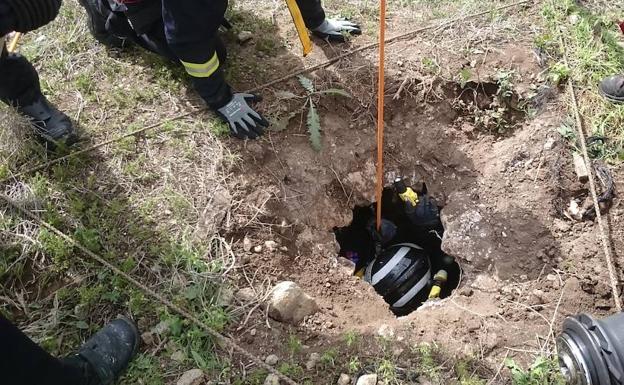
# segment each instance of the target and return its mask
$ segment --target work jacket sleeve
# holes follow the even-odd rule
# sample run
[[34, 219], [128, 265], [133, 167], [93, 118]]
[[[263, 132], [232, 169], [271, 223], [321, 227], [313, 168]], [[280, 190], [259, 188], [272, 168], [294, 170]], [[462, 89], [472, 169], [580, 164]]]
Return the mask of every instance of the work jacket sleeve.
[[320, 0], [296, 0], [298, 6], [300, 10], [305, 23], [308, 29], [313, 29], [319, 27], [324, 21], [326, 16]]
[[162, 0], [163, 10], [163, 18], [167, 42], [172, 51], [179, 59], [192, 79], [195, 87], [200, 95], [212, 109], [218, 109], [229, 103], [232, 97], [232, 92], [225, 80], [224, 74], [217, 51], [217, 32], [224, 19], [225, 12], [227, 7], [227, 0]]

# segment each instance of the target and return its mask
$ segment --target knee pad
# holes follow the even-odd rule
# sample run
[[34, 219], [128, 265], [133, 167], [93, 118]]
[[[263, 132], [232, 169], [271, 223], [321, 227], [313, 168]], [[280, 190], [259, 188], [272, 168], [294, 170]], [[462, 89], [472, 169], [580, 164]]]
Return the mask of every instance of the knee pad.
[[60, 0], [4, 0], [10, 7], [13, 13], [15, 30], [19, 32], [28, 32], [37, 29], [53, 20], [58, 14], [62, 1]]

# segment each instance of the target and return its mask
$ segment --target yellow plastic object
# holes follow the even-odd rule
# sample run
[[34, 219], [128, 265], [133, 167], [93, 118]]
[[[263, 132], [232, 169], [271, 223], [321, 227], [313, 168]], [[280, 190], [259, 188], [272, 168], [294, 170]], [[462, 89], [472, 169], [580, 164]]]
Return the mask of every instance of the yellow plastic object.
[[286, 0], [287, 4], [297, 31], [300, 40], [302, 45], [303, 51], [303, 55], [306, 56], [312, 51], [312, 44], [300, 10], [295, 0]]
[[354, 275], [359, 278], [363, 278], [365, 273], [365, 269], [363, 268], [359, 270], [354, 274]]
[[410, 203], [413, 207], [417, 206], [417, 205], [419, 201], [417, 193], [412, 190], [411, 188], [407, 187], [406, 191], [398, 196], [405, 202], [406, 202]]
[[439, 298], [440, 296], [441, 291], [441, 287], [436, 285], [433, 285], [429, 294], [428, 299], [432, 299]]
[[439, 270], [434, 276], [434, 284], [431, 289], [429, 295], [428, 299], [435, 299], [440, 297], [441, 290], [443, 285], [447, 282], [448, 278], [448, 273], [444, 270]]

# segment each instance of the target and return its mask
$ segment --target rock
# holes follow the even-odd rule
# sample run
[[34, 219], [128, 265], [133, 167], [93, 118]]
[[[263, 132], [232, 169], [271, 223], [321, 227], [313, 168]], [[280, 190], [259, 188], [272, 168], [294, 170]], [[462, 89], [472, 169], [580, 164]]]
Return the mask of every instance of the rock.
[[253, 252], [256, 253], [261, 253], [263, 248], [261, 247], [263, 246], [259, 245], [253, 248]]
[[269, 374], [266, 378], [264, 382], [264, 385], [280, 385], [279, 377], [277, 375], [273, 374]]
[[184, 361], [186, 358], [186, 354], [181, 350], [177, 350], [179, 351], [175, 351], [171, 356], [171, 358], [173, 361], [180, 362]]
[[319, 308], [315, 300], [304, 292], [296, 283], [289, 281], [285, 281], [277, 284], [272, 290], [268, 304], [269, 316], [277, 321], [289, 323], [295, 325], [299, 324], [304, 318], [317, 312]]
[[465, 326], [467, 331], [472, 332], [476, 331], [480, 329], [481, 329], [481, 322], [480, 320], [475, 318], [472, 318], [467, 321], [466, 320]]
[[349, 375], [342, 373], [339, 378], [337, 382], [337, 385], [350, 385], [351, 383], [351, 378]]
[[257, 331], [255, 328], [250, 330], [250, 335], [252, 336], [256, 336], [257, 332]]
[[168, 321], [161, 321], [161, 322], [151, 329], [151, 333], [161, 336], [168, 334], [170, 330], [170, 325]]
[[459, 294], [463, 296], [468, 297], [472, 296], [474, 292], [472, 288], [468, 287], [462, 287], [464, 288], [460, 289]]
[[319, 362], [320, 362], [321, 358], [320, 354], [316, 353], [311, 353], [308, 360], [305, 365], [307, 370], [313, 370]]
[[252, 39], [253, 37], [253, 33], [249, 31], [242, 31], [238, 33], [237, 38], [238, 41], [241, 45], [246, 43]]
[[235, 295], [233, 289], [227, 286], [222, 286], [220, 290], [219, 295], [217, 299], [217, 303], [219, 306], [226, 307], [232, 305], [234, 301], [235, 297]]
[[200, 217], [199, 226], [200, 231], [208, 238], [218, 232], [224, 219], [232, 204], [232, 197], [229, 191], [224, 186], [218, 186], [214, 192], [210, 201], [202, 212]]
[[278, 246], [277, 242], [270, 240], [266, 241], [265, 242], [265, 246], [267, 249], [267, 250], [272, 252], [276, 250]]
[[273, 354], [269, 355], [265, 358], [265, 363], [272, 366], [276, 365], [279, 361], [279, 359], [277, 355]]
[[150, 332], [145, 332], [141, 334], [141, 339], [144, 345], [150, 346], [154, 344], [154, 335]]
[[543, 150], [550, 150], [553, 148], [556, 141], [555, 138], [549, 137], [544, 144], [543, 148], [545, 149]]
[[356, 385], [377, 385], [377, 374], [368, 374], [362, 376], [358, 378]]
[[543, 291], [539, 289], [536, 289], [532, 291], [532, 297], [535, 303], [540, 304], [544, 304], [547, 302], [544, 291]]
[[240, 289], [235, 293], [235, 297], [241, 302], [246, 303], [256, 300], [256, 294], [253, 288], [249, 287], [244, 288]]
[[204, 377], [204, 373], [199, 369], [193, 369], [184, 373], [177, 381], [176, 385], [199, 385], [203, 383]]
[[337, 262], [339, 269], [340, 272], [345, 275], [351, 276], [355, 273], [356, 264], [352, 261], [346, 258], [342, 257], [338, 257]]
[[589, 172], [587, 166], [583, 157], [579, 154], [575, 152], [573, 155], [573, 161], [578, 181], [582, 183], [586, 183], [589, 179]]
[[252, 248], [252, 242], [246, 235], [245, 238], [243, 240], [243, 250], [246, 252], [250, 252]]
[[386, 339], [393, 339], [395, 335], [395, 333], [394, 329], [390, 326], [386, 324], [382, 324], [379, 328], [377, 332], [378, 335]]

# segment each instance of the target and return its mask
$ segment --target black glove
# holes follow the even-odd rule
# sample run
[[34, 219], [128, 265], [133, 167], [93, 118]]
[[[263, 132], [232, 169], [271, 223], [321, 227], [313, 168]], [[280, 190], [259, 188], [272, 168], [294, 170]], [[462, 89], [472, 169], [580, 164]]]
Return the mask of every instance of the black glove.
[[240, 139], [250, 138], [254, 139], [260, 136], [264, 133], [264, 128], [268, 127], [269, 123], [259, 114], [250, 107], [248, 102], [252, 102], [259, 101], [259, 97], [250, 94], [238, 93], [233, 95], [231, 101], [217, 110], [218, 115], [229, 124], [232, 135]]

